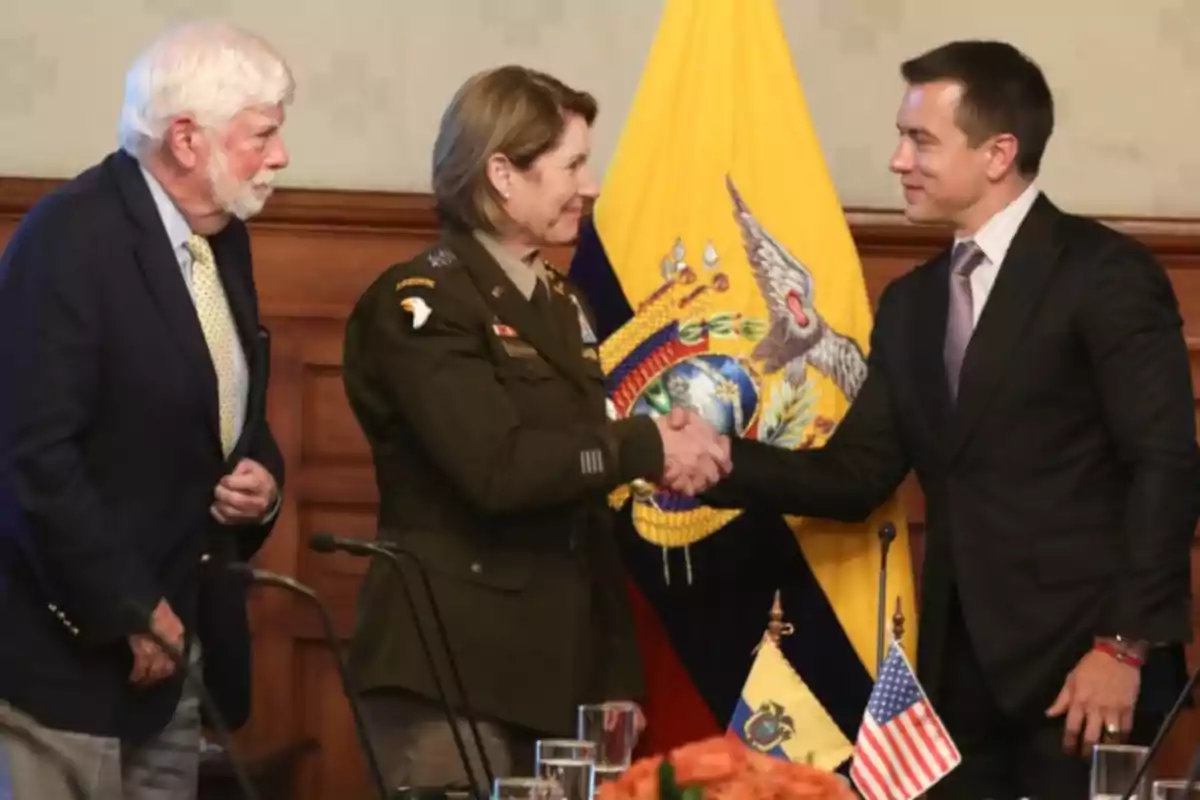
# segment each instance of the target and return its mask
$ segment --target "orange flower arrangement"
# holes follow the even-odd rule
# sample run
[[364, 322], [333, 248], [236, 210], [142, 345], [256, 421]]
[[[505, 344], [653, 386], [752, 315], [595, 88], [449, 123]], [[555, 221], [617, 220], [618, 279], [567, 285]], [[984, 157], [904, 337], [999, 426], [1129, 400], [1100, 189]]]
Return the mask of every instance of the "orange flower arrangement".
[[841, 777], [815, 767], [789, 762], [756, 752], [732, 736], [719, 736], [682, 746], [664, 757], [655, 756], [638, 760], [620, 779], [599, 786], [598, 800], [778, 800], [796, 798], [807, 800], [855, 800], [856, 795]]

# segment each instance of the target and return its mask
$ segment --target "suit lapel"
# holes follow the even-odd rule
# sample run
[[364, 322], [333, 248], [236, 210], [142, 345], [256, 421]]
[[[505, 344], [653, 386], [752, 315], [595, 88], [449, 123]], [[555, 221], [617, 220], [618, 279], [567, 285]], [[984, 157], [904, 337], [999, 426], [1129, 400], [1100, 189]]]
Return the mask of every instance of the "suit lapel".
[[265, 409], [265, 373], [258, 362], [266, 357], [260, 349], [267, 344], [265, 338], [261, 343], [254, 307], [243, 272], [252, 269], [246, 261], [247, 250], [238, 247], [233, 225], [237, 223], [232, 223], [210, 240], [219, 273], [247, 366], [247, 403], [241, 435], [228, 459], [230, 468], [237, 464], [252, 444]]
[[216, 376], [196, 313], [194, 304], [185, 284], [177, 256], [173, 250], [149, 189], [135, 160], [122, 151], [110, 157], [110, 163], [125, 205], [137, 227], [136, 258], [144, 279], [161, 313], [163, 323], [177, 344], [197, 379], [209, 410], [207, 417], [215, 434], [219, 436], [219, 420]]
[[[459, 256], [488, 305], [500, 320], [514, 328], [544, 359], [583, 390], [587, 392], [587, 381], [579, 348], [571, 349], [556, 318], [538, 314], [483, 246], [471, 235], [453, 234], [447, 237], [447, 243]], [[563, 297], [551, 291], [554, 313], [561, 318]]]
[[1043, 194], [1037, 200], [1019, 229], [998, 272], [997, 277], [966, 351], [960, 377], [958, 400], [952, 419], [951, 457], [962, 448], [987, 407], [989, 399], [995, 396], [998, 384], [1012, 360], [1016, 346], [1031, 314], [1043, 297], [1043, 289], [1057, 262], [1062, 247], [1055, 234], [1055, 226], [1061, 214]]
[[247, 270], [251, 267], [245, 263], [245, 254], [240, 252], [234, 239], [233, 227], [232, 223], [210, 240], [217, 266], [238, 334], [240, 344], [252, 374], [255, 349], [254, 339], [257, 331], [252, 300], [247, 291], [247, 283], [242, 274], [243, 270]]
[[950, 258], [948, 250], [922, 276], [925, 284], [918, 293], [918, 305], [914, 318], [914, 345], [911, 350], [910, 367], [916, 377], [917, 391], [925, 398], [921, 406], [927, 413], [929, 423], [936, 439], [943, 443], [952, 413], [952, 404], [943, 354], [949, 299], [949, 274]]

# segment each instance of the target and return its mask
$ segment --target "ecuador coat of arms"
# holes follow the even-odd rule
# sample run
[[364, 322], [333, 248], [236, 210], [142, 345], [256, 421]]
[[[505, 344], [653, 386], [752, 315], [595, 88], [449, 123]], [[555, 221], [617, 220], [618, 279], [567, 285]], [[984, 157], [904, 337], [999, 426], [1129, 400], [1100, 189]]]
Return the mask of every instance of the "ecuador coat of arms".
[[[817, 414], [817, 390], [811, 371], [823, 376], [852, 402], [866, 376], [866, 359], [858, 343], [829, 324], [817, 308], [813, 273], [760, 224], [729, 178], [726, 183], [747, 261], [766, 308], [766, 317], [747, 315], [720, 306], [732, 280], [711, 240], [703, 247], [698, 264], [688, 260], [685, 244], [678, 239], [660, 263], [662, 283], [636, 307], [634, 317], [602, 344], [601, 358], [607, 377], [610, 417], [619, 419], [636, 414], [662, 415], [677, 407], [692, 409], [726, 435], [754, 439], [784, 448], [804, 448], [832, 432], [835, 422]], [[715, 533], [741, 512], [704, 507], [698, 500], [639, 482], [613, 492], [609, 501], [617, 508], [633, 498], [633, 524], [640, 537], [663, 548], [685, 548]]]

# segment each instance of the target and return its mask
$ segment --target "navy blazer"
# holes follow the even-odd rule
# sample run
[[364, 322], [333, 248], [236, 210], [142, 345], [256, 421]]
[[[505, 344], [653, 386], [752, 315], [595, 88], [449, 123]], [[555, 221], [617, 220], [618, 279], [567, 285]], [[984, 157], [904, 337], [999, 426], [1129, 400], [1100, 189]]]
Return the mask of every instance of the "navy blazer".
[[222, 567], [226, 562], [251, 558], [273, 525], [221, 526], [209, 514], [215, 485], [243, 456], [259, 461], [283, 484], [283, 461], [264, 417], [270, 339], [260, 326], [247, 227], [237, 219], [210, 239], [251, 373], [248, 411], [240, 442], [228, 459], [221, 451], [215, 373], [189, 293], [146, 182], [135, 159], [119, 151], [43, 198], [22, 221], [0, 259], [0, 621], [0, 696], [52, 728], [134, 740], [155, 734], [167, 723], [181, 694], [181, 675], [146, 689], [128, 683], [133, 658], [127, 641], [162, 597], [168, 601], [188, 632], [202, 641], [205, 680], [228, 722], [236, 728], [249, 716], [250, 644], [243, 583]]

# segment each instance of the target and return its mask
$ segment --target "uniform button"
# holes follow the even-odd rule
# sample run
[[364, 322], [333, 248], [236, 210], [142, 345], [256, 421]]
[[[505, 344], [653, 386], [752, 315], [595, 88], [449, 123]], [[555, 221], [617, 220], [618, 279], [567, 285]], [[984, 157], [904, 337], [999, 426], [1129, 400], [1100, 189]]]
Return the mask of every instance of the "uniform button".
[[200, 563], [208, 563], [211, 559], [211, 555], [208, 553], [204, 553], [200, 558]]
[[475, 574], [482, 574], [482, 566], [479, 562], [475, 562], [470, 565], [470, 571]]

